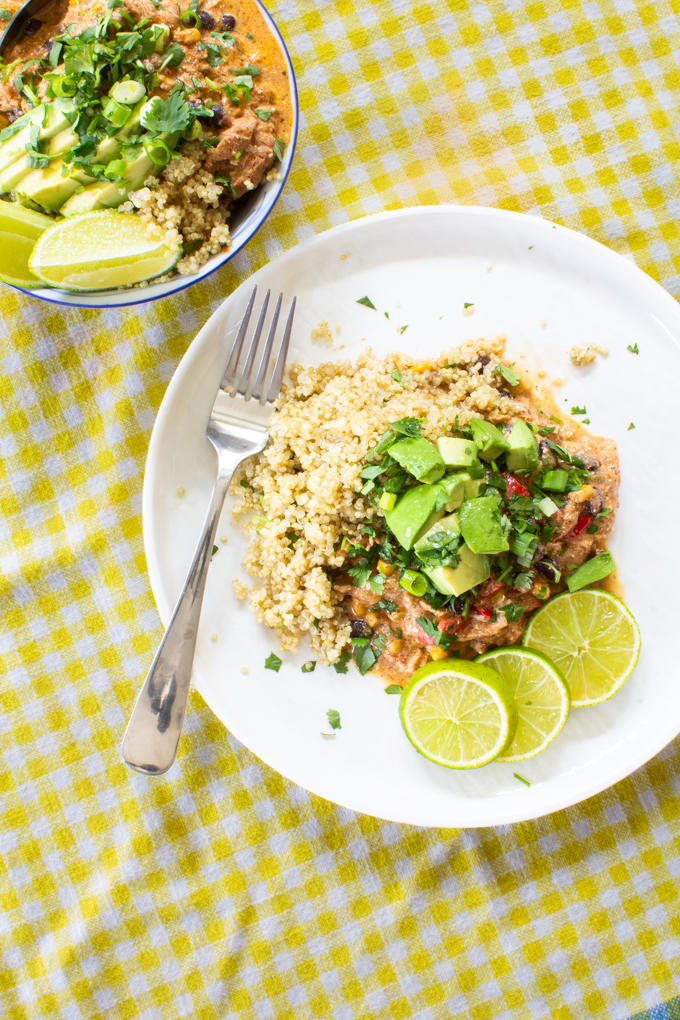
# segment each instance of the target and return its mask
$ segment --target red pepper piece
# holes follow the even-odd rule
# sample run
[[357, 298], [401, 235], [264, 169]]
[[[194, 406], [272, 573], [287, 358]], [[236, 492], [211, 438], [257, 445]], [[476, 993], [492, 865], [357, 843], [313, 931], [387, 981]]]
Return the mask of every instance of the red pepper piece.
[[498, 582], [494, 577], [490, 577], [479, 590], [479, 597], [486, 598], [496, 593], [505, 587], [504, 582]]
[[482, 606], [474, 605], [471, 608], [473, 614], [480, 617], [485, 620], [491, 620], [492, 614], [491, 609]]
[[416, 638], [419, 643], [427, 647], [435, 645], [435, 640], [424, 632], [419, 626], [416, 626]]
[[508, 500], [513, 496], [529, 497], [530, 495], [529, 491], [510, 473], [505, 474], [506, 496], [506, 500]]
[[440, 632], [457, 634], [465, 627], [466, 623], [465, 619], [461, 616], [450, 613], [444, 613], [437, 621], [437, 626]]
[[568, 538], [575, 538], [581, 535], [591, 522], [591, 516], [583, 516], [578, 518], [577, 523], [567, 537]]

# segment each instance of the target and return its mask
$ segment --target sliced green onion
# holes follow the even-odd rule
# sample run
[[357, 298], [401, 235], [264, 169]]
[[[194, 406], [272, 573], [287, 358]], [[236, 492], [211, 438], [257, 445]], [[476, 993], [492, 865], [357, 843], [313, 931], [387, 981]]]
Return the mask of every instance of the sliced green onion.
[[422, 597], [428, 589], [428, 583], [424, 575], [419, 572], [414, 570], [407, 569], [402, 572], [399, 582], [399, 585], [411, 594], [417, 597]]
[[557, 512], [559, 508], [550, 497], [546, 496], [535, 504], [546, 517], [550, 517]]
[[397, 497], [395, 493], [387, 492], [384, 491], [379, 501], [379, 507], [385, 511], [389, 511], [393, 509], [395, 505]]
[[146, 94], [146, 89], [142, 83], [132, 80], [124, 80], [115, 84], [111, 90], [110, 95], [117, 103], [127, 105], [133, 105], [143, 98]]
[[104, 176], [110, 179], [124, 177], [126, 171], [128, 167], [128, 165], [125, 160], [120, 159], [118, 160], [114, 160], [109, 163], [104, 172]]
[[145, 139], [143, 142], [144, 148], [150, 160], [157, 166], [165, 166], [172, 158], [172, 154], [168, 146], [159, 138], [153, 139]]
[[517, 557], [519, 563], [523, 566], [527, 567], [531, 566], [533, 556], [538, 546], [538, 537], [530, 532], [524, 532], [516, 537], [512, 543], [511, 550]]
[[194, 28], [200, 23], [200, 19], [197, 13], [190, 10], [185, 10], [180, 16], [179, 20], [181, 25], [186, 28]]
[[162, 53], [166, 48], [168, 44], [170, 32], [169, 28], [166, 25], [154, 24], [150, 26], [151, 36], [155, 43], [155, 52]]
[[547, 489], [554, 491], [564, 491], [567, 484], [569, 475], [567, 471], [562, 469], [554, 471], [546, 471], [543, 477], [541, 487]]
[[183, 137], [188, 140], [197, 140], [201, 135], [203, 130], [200, 122], [195, 118], [192, 123], [182, 132]]
[[118, 127], [123, 127], [127, 122], [131, 115], [131, 109], [127, 106], [120, 104], [110, 96], [103, 111], [105, 117]]
[[52, 81], [52, 91], [56, 97], [63, 98], [69, 98], [75, 96], [77, 89], [77, 85], [72, 79], [65, 77], [57, 78]]

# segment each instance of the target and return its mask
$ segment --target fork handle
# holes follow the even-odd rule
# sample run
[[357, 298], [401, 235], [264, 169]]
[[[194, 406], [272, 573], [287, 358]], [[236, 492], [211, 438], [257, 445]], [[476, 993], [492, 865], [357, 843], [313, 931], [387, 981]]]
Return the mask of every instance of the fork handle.
[[181, 594], [133, 710], [122, 744], [122, 758], [134, 769], [143, 774], [158, 775], [167, 771], [174, 762], [185, 715], [205, 585], [217, 528], [231, 478], [235, 469], [235, 465], [220, 471], [217, 477], [200, 539]]

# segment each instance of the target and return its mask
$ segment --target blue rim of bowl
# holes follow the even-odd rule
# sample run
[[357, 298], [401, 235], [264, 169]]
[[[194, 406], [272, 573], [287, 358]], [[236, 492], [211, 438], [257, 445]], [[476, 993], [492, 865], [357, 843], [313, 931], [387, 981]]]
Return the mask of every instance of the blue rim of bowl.
[[[59, 291], [55, 288], [23, 288], [9, 283], [3, 284], [21, 294], [28, 295], [58, 306], [105, 310], [110, 308], [129, 307], [143, 304], [173, 296], [206, 279], [232, 259], [248, 244], [270, 216], [283, 191], [290, 173], [296, 147], [299, 124], [299, 104], [296, 78], [291, 58], [281, 33], [268, 10], [260, 0], [255, 0], [268, 27], [277, 41], [285, 61], [288, 74], [292, 115], [291, 135], [281, 167], [282, 178], [268, 194], [260, 187], [253, 193], [265, 196], [263, 213], [238, 243], [232, 247], [212, 265], [208, 262], [206, 271], [193, 274], [180, 285], [171, 287], [161, 294], [147, 294], [147, 289], [131, 288], [125, 291], [72, 292], [72, 300], [64, 300], [65, 291]], [[103, 303], [106, 295], [125, 294], [136, 295], [131, 299]], [[48, 295], [53, 292], [59, 292], [60, 299]]]

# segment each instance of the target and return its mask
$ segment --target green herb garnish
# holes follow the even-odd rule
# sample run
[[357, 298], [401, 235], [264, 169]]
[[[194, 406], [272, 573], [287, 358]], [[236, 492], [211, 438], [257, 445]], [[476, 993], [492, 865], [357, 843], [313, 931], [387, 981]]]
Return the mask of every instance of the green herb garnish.
[[275, 654], [276, 653], [272, 653], [265, 659], [265, 668], [278, 672], [282, 664], [282, 659]]
[[629, 431], [635, 428], [636, 426], [631, 422], [627, 430]]
[[401, 374], [399, 370], [395, 370], [391, 373], [391, 378], [394, 379], [403, 389], [403, 382]]
[[360, 299], [358, 299], [356, 303], [363, 305], [373, 310], [377, 310], [376, 307], [368, 297], [366, 295]]
[[501, 364], [496, 365], [494, 370], [498, 373], [507, 381], [509, 385], [514, 387], [518, 385], [520, 381], [520, 377], [513, 369]]
[[521, 782], [529, 788], [531, 784], [517, 773], [513, 773], [514, 778], [515, 778]]
[[582, 408], [574, 405], [571, 409], [571, 415], [584, 415], [587, 413], [585, 405]]
[[277, 137], [275, 141], [273, 146], [273, 150], [274, 154], [279, 161], [283, 161], [285, 149], [285, 144], [282, 139]]
[[347, 674], [348, 670], [348, 666], [351, 656], [349, 652], [344, 649], [341, 653], [337, 662], [333, 663], [333, 667], [337, 674]]
[[309, 660], [302, 665], [301, 670], [304, 673], [310, 673], [314, 671], [316, 666], [316, 660]]
[[633, 346], [629, 345], [627, 348], [628, 351], [635, 354], [639, 354], [639, 350], [638, 348], [637, 341]]
[[400, 685], [392, 684], [384, 688], [384, 693], [391, 695], [394, 694], [401, 694], [403, 689]]
[[326, 714], [327, 716], [328, 722], [332, 729], [337, 730], [341, 729], [340, 715], [338, 711], [334, 709], [329, 709]]

